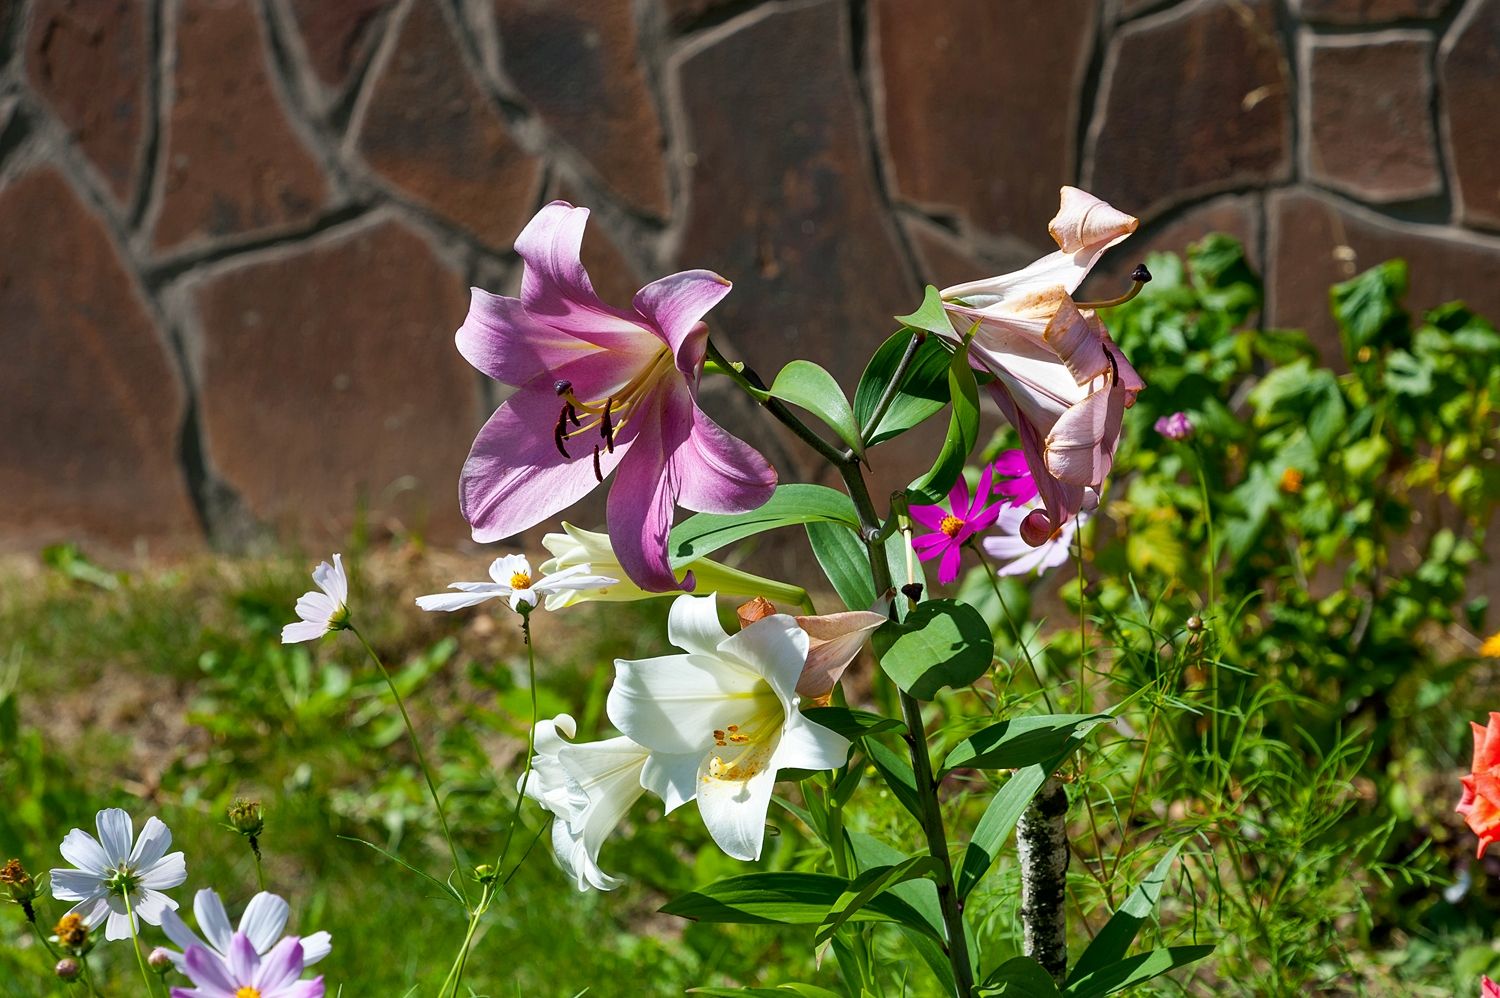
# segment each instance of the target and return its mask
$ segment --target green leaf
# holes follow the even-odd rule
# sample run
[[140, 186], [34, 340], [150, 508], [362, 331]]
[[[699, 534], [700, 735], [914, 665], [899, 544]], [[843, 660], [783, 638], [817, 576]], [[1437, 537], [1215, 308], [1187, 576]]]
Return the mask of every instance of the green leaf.
[[870, 573], [870, 564], [866, 547], [853, 530], [842, 524], [826, 522], [809, 522], [806, 527], [808, 538], [815, 556], [827, 579], [846, 606], [853, 610], [864, 610], [874, 604], [876, 598]]
[[1060, 998], [1062, 993], [1049, 973], [1033, 958], [1018, 955], [1002, 964], [986, 978], [980, 993], [984, 996], [996, 996], [1003, 995], [1009, 998]]
[[926, 601], [916, 605], [903, 622], [888, 622], [873, 633], [872, 643], [883, 671], [904, 691], [920, 700], [932, 700], [942, 687], [962, 688], [987, 673], [993, 658], [993, 640], [985, 619], [970, 606], [950, 599]]
[[828, 426], [858, 455], [863, 456], [864, 446], [853, 412], [840, 386], [830, 373], [818, 365], [809, 361], [798, 359], [787, 364], [778, 374], [769, 390], [770, 395], [805, 409], [814, 414]]
[[755, 510], [736, 514], [697, 513], [674, 527], [670, 534], [668, 548], [674, 568], [706, 556], [727, 545], [765, 531], [791, 525], [811, 523], [843, 523], [854, 527], [858, 521], [852, 501], [842, 493], [826, 487], [808, 484], [790, 484], [777, 487], [771, 499]]
[[[936, 883], [930, 880], [916, 880], [895, 884], [890, 891], [911, 905], [926, 921], [933, 934], [941, 938], [945, 931]], [[846, 831], [856, 864], [861, 871], [899, 864], [908, 858], [905, 853], [866, 833]]]
[[852, 740], [889, 731], [905, 731], [905, 725], [900, 720], [865, 711], [839, 706], [808, 707], [801, 712], [806, 719], [830, 729]]
[[967, 896], [989, 870], [1025, 809], [1047, 778], [1049, 771], [1041, 765], [1032, 765], [1017, 770], [994, 795], [980, 820], [964, 853], [957, 879], [957, 893], [961, 899]]
[[908, 315], [895, 317], [903, 326], [948, 336], [953, 335], [953, 329], [944, 310], [940, 292], [934, 286], [928, 285], [924, 291], [924, 300], [916, 311]]
[[897, 864], [872, 868], [861, 873], [851, 882], [849, 887], [831, 907], [816, 933], [815, 944], [820, 945], [829, 940], [845, 923], [878, 895], [898, 884], [940, 873], [942, 868], [934, 856], [913, 856]]
[[[821, 925], [830, 910], [850, 888], [851, 880], [831, 875], [807, 873], [752, 873], [724, 879], [675, 898], [660, 909], [664, 913], [703, 922], [754, 924]], [[895, 895], [888, 892], [875, 895], [849, 916], [851, 920], [892, 922], [929, 932], [931, 928], [911, 906]]]
[[977, 383], [965, 348], [954, 352], [948, 365], [948, 384], [951, 404], [949, 428], [940, 452], [929, 471], [911, 483], [907, 491], [912, 502], [932, 504], [942, 501], [962, 473], [964, 465], [977, 442], [980, 415]]
[[1201, 959], [1212, 953], [1214, 947], [1210, 945], [1192, 945], [1156, 949], [1112, 964], [1070, 984], [1066, 993], [1071, 998], [1098, 998], [1119, 992]]
[[921, 823], [923, 819], [923, 806], [921, 798], [917, 791], [915, 776], [910, 763], [883, 744], [873, 739], [868, 739], [862, 743], [870, 763], [874, 766], [898, 801]]
[[1015, 769], [1048, 762], [1069, 750], [1070, 743], [1097, 724], [1111, 719], [1110, 714], [1088, 714], [1035, 715], [1000, 721], [961, 741], [949, 752], [942, 765], [944, 771], [962, 767], [994, 769]]
[[[878, 425], [871, 429], [865, 444], [872, 446], [893, 438], [933, 416], [948, 404], [950, 395], [947, 380], [950, 352], [935, 338], [927, 338], [918, 345], [907, 370]], [[901, 330], [887, 339], [867, 365], [855, 393], [854, 414], [860, 426], [865, 427], [873, 416], [879, 401], [896, 370], [909, 342], [915, 334], [909, 330]]]
[[1334, 286], [1330, 292], [1332, 312], [1343, 334], [1348, 354], [1352, 358], [1362, 346], [1375, 346], [1385, 342], [1398, 342], [1404, 336], [1407, 320], [1400, 303], [1408, 287], [1407, 264], [1401, 260], [1391, 260], [1376, 266], [1343, 283]]
[[1080, 956], [1071, 971], [1070, 982], [1076, 982], [1125, 958], [1141, 927], [1149, 918], [1157, 903], [1172, 866], [1184, 843], [1180, 841], [1171, 847], [1142, 883], [1134, 888], [1123, 903]]
[[1433, 364], [1430, 359], [1416, 357], [1403, 350], [1395, 350], [1387, 357], [1384, 384], [1393, 392], [1420, 398], [1430, 395], [1433, 389]]

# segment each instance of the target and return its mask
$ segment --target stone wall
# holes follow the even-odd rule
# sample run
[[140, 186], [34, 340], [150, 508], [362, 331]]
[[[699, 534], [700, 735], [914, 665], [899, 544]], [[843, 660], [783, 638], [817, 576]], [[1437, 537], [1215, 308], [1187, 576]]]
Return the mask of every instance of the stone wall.
[[[930, 281], [940, 285], [1010, 269], [1044, 250], [1058, 185], [1075, 182], [1143, 217], [1142, 232], [1096, 281], [1116, 284], [1149, 247], [1177, 248], [1211, 229], [1239, 235], [1268, 275], [1267, 324], [1309, 327], [1329, 345], [1328, 284], [1392, 254], [1411, 259], [1413, 306], [1459, 297], [1500, 316], [1500, 0], [162, 0], [0, 0], [0, 547], [29, 548], [60, 540], [167, 553], [272, 534], [312, 542], [345, 536], [358, 515], [378, 530], [416, 531], [441, 544], [466, 536], [456, 509], [456, 477], [473, 433], [498, 397], [450, 346], [472, 284], [513, 291], [519, 278], [510, 240], [540, 203], [559, 196], [595, 208], [586, 255], [602, 292], [621, 300], [651, 275], [698, 265], [722, 271], [737, 289], [713, 314], [720, 335], [767, 372], [796, 355], [823, 363], [852, 388], [861, 358]], [[758, 423], [757, 440], [785, 467], [802, 458]]]

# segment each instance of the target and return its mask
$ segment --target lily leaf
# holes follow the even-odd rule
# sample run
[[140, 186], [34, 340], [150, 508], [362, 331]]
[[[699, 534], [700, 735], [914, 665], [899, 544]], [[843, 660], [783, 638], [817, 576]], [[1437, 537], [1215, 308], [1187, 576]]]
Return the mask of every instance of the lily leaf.
[[958, 349], [950, 357], [947, 376], [951, 406], [949, 428], [940, 452], [929, 471], [911, 483], [907, 491], [912, 502], [930, 504], [940, 502], [954, 485], [977, 441], [980, 415], [977, 383], [965, 349]]
[[1211, 945], [1191, 945], [1160, 948], [1111, 964], [1070, 984], [1066, 993], [1071, 998], [1097, 998], [1123, 991], [1208, 956], [1215, 948]]
[[859, 874], [829, 910], [815, 937], [816, 944], [821, 945], [831, 939], [838, 929], [875, 898], [895, 885], [927, 876], [939, 874], [942, 868], [935, 857], [923, 855], [909, 858], [895, 865], [875, 867]]
[[1017, 956], [1000, 965], [985, 980], [980, 992], [986, 998], [1003, 995], [1007, 998], [1061, 998], [1063, 993], [1048, 972], [1035, 960], [1026, 956]]
[[[660, 909], [663, 913], [704, 922], [756, 924], [821, 925], [833, 907], [850, 888], [852, 881], [832, 875], [808, 873], [754, 873], [727, 878], [675, 898]], [[909, 904], [889, 892], [877, 894], [850, 915], [849, 920], [891, 922], [928, 932], [932, 928]]]
[[1073, 739], [1097, 724], [1111, 719], [1110, 714], [1065, 714], [1028, 716], [1001, 721], [982, 730], [955, 745], [944, 760], [942, 768], [946, 771], [961, 767], [995, 769], [1015, 769], [1046, 762], [1064, 753]]
[[674, 527], [669, 537], [668, 550], [674, 567], [680, 567], [735, 542], [762, 532], [786, 526], [819, 522], [835, 522], [857, 527], [858, 521], [852, 501], [841, 492], [822, 486], [807, 484], [790, 484], [777, 487], [771, 499], [753, 511], [733, 514], [697, 513]]
[[[873, 446], [893, 438], [923, 422], [943, 409], [949, 402], [947, 378], [949, 351], [935, 338], [929, 337], [917, 345], [912, 359], [879, 423], [869, 429], [865, 445]], [[890, 336], [876, 352], [868, 364], [856, 389], [853, 410], [859, 426], [867, 427], [911, 340], [916, 334], [907, 328]]]
[[770, 395], [812, 412], [829, 427], [858, 455], [863, 457], [864, 447], [854, 413], [841, 388], [831, 374], [818, 365], [809, 361], [798, 359], [787, 364], [778, 374], [769, 390]]
[[1079, 981], [1100, 970], [1125, 958], [1141, 927], [1155, 908], [1171, 868], [1183, 845], [1180, 841], [1171, 847], [1142, 883], [1134, 888], [1123, 903], [1080, 956], [1072, 969], [1070, 981]]
[[888, 622], [873, 633], [872, 642], [882, 669], [903, 691], [920, 700], [932, 700], [942, 687], [962, 688], [988, 672], [993, 656], [993, 639], [985, 619], [970, 606], [950, 599], [927, 601], [917, 604], [902, 622]]
[[957, 892], [960, 899], [966, 897], [990, 869], [1025, 809], [1050, 774], [1042, 765], [1031, 765], [1016, 771], [994, 795], [980, 820], [964, 853], [957, 879]]
[[853, 611], [870, 608], [876, 598], [870, 572], [870, 564], [866, 547], [852, 528], [840, 523], [823, 521], [806, 523], [807, 535], [815, 556], [827, 579], [846, 606]]
[[910, 328], [923, 330], [943, 335], [952, 335], [953, 330], [944, 310], [940, 292], [935, 286], [927, 285], [924, 291], [924, 300], [917, 310], [911, 314], [895, 317], [897, 321]]
[[905, 725], [899, 720], [870, 712], [839, 706], [805, 708], [802, 713], [805, 718], [832, 730], [852, 740], [866, 736], [893, 731], [905, 731]]

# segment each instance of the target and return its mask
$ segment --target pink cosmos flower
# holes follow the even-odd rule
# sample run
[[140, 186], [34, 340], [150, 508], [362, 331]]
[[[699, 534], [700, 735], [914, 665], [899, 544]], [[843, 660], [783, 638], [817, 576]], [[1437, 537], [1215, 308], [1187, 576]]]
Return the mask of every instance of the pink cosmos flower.
[[1025, 453], [1020, 450], [1008, 450], [1000, 454], [993, 463], [995, 478], [994, 493], [1004, 497], [1010, 505], [1024, 505], [1038, 496], [1038, 489], [1027, 463]]
[[[1059, 212], [1048, 228], [1060, 249], [1017, 272], [946, 288], [941, 294], [958, 343], [971, 329], [975, 330], [969, 356], [974, 366], [994, 376], [990, 391], [999, 408], [1019, 433], [1025, 457], [1045, 507], [1031, 512], [1023, 522], [1021, 536], [1032, 545], [1041, 544], [1083, 507], [1085, 490], [1100, 488], [1113, 463], [1123, 412], [1145, 385], [1112, 340], [1093, 309], [1107, 303], [1076, 303], [1071, 296], [1103, 252], [1135, 231], [1139, 220], [1076, 188], [1063, 187]], [[1137, 280], [1150, 279], [1141, 267]]]
[[971, 501], [965, 479], [960, 476], [949, 493], [949, 505], [914, 505], [910, 507], [911, 518], [931, 532], [913, 538], [912, 545], [922, 562], [940, 557], [939, 583], [948, 584], [956, 580], [961, 560], [962, 546], [973, 536], [993, 524], [1000, 511], [1000, 505], [989, 505], [993, 473], [993, 467], [985, 467], [978, 488]]
[[262, 957], [249, 937], [242, 932], [235, 932], [229, 944], [227, 955], [223, 957], [201, 945], [190, 945], [184, 957], [184, 971], [194, 984], [194, 988], [173, 987], [170, 998], [322, 998], [325, 990], [322, 976], [308, 981], [300, 980], [305, 965], [303, 949], [298, 937], [287, 937]]
[[[672, 591], [680, 586], [669, 565], [666, 543], [675, 505], [702, 512], [733, 513], [754, 509], [770, 498], [777, 481], [775, 472], [757, 451], [719, 427], [696, 404], [708, 333], [701, 319], [731, 289], [730, 281], [705, 270], [688, 271], [661, 278], [638, 291], [629, 310], [605, 305], [596, 294], [579, 256], [588, 211], [557, 200], [541, 209], [514, 243], [525, 265], [520, 298], [501, 297], [473, 288], [470, 312], [456, 335], [458, 350], [471, 364], [495, 380], [518, 388], [481, 429], [460, 476], [461, 508], [477, 542], [500, 540], [554, 516], [615, 474], [606, 510], [611, 544], [627, 576], [645, 591]], [[689, 571], [679, 588], [691, 590], [695, 583]]]

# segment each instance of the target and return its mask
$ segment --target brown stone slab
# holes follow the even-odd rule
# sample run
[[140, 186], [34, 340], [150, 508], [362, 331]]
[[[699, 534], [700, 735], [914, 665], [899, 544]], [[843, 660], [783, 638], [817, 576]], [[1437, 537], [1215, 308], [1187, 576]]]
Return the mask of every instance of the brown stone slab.
[[982, 231], [1011, 235], [1039, 249], [1051, 248], [1046, 226], [1056, 209], [1058, 187], [1073, 181], [1079, 90], [1094, 40], [1095, 0], [960, 0], [950, 4], [879, 0], [870, 5], [870, 44], [879, 81], [880, 130], [895, 194], [931, 210], [961, 214]]
[[178, 367], [109, 234], [57, 171], [43, 166], [0, 189], [0, 231], [26, 234], [24, 243], [8, 242], [0, 268], [0, 315], [4, 316], [5, 359], [0, 371], [0, 491], [6, 509], [0, 519], [0, 545], [25, 550], [68, 539], [126, 549], [143, 540], [155, 551], [194, 548], [202, 533], [179, 461], [185, 398]]
[[171, 107], [163, 136], [161, 163], [164, 178], [152, 239], [157, 250], [177, 249], [193, 243], [277, 232], [313, 222], [329, 199], [329, 187], [318, 164], [293, 127], [269, 72], [263, 25], [248, 0], [184, 0], [175, 9], [175, 57]]
[[1468, 5], [1450, 30], [1442, 46], [1440, 58], [1441, 90], [1446, 117], [1444, 132], [1460, 222], [1500, 230], [1500, 119], [1496, 113], [1497, 94], [1500, 90], [1500, 0], [1481, 0]]
[[502, 68], [523, 96], [559, 138], [578, 151], [598, 173], [605, 185], [635, 207], [661, 217], [670, 210], [665, 170], [663, 130], [642, 69], [631, 0], [597, 0], [584, 6], [549, 0], [495, 0]]
[[1458, 298], [1492, 321], [1500, 318], [1500, 239], [1482, 237], [1447, 227], [1396, 222], [1325, 195], [1289, 190], [1268, 195], [1268, 323], [1276, 327], [1307, 329], [1328, 364], [1343, 368], [1342, 349], [1328, 305], [1328, 287], [1390, 258], [1403, 257], [1409, 265], [1410, 289], [1405, 303], [1414, 314]]
[[201, 388], [205, 448], [216, 471], [241, 494], [250, 511], [264, 522], [301, 538], [345, 537], [362, 502], [376, 528], [392, 523], [442, 542], [468, 535], [457, 507], [458, 474], [483, 415], [477, 374], [457, 354], [452, 338], [467, 309], [468, 294], [460, 275], [436, 255], [426, 239], [400, 222], [389, 220], [355, 227], [298, 247], [269, 252], [219, 270], [193, 288], [192, 299], [201, 329], [194, 353]]
[[1312, 22], [1335, 24], [1361, 24], [1387, 22], [1408, 19], [1435, 18], [1443, 14], [1454, 0], [1292, 0], [1293, 11], [1303, 19]]
[[1443, 184], [1436, 151], [1437, 139], [1432, 113], [1432, 35], [1419, 31], [1388, 31], [1369, 34], [1318, 37], [1305, 31], [1299, 41], [1302, 82], [1306, 103], [1302, 121], [1304, 166], [1308, 178], [1371, 202], [1384, 203], [1410, 200], [1439, 194]]
[[842, 3], [826, 1], [768, 10], [760, 16], [731, 22], [738, 30], [714, 36], [684, 52], [672, 67], [686, 117], [690, 159], [691, 206], [678, 255], [680, 266], [712, 268], [735, 283], [735, 290], [709, 315], [713, 326], [738, 344], [754, 366], [769, 374], [798, 356], [823, 364], [851, 391], [864, 359], [895, 326], [892, 315], [909, 311], [920, 302], [919, 290], [907, 273], [869, 165], [847, 49], [848, 28]]
[[1126, 24], [1111, 40], [1091, 129], [1083, 186], [1123, 210], [1147, 219], [1171, 206], [1203, 195], [1280, 181], [1291, 174], [1290, 72], [1277, 30], [1275, 5], [1267, 0], [1195, 0]]
[[288, 5], [307, 55], [307, 61], [317, 78], [325, 85], [336, 90], [343, 89], [353, 74], [370, 56], [378, 40], [382, 26], [398, 0], [288, 0]]
[[383, 66], [354, 127], [351, 140], [360, 155], [393, 188], [494, 247], [508, 247], [532, 213], [540, 182], [541, 164], [515, 143], [498, 111], [469, 74], [456, 41], [435, 0], [417, 0], [400, 26], [393, 53]]
[[[147, 35], [147, 5], [136, 0], [88, 2], [81, 0], [41, 0], [33, 9], [26, 45], [27, 80], [57, 115], [90, 162], [98, 169], [118, 203], [125, 206], [134, 197], [141, 173], [146, 119], [149, 54]], [[0, 12], [0, 29], [5, 28], [5, 17]]]

